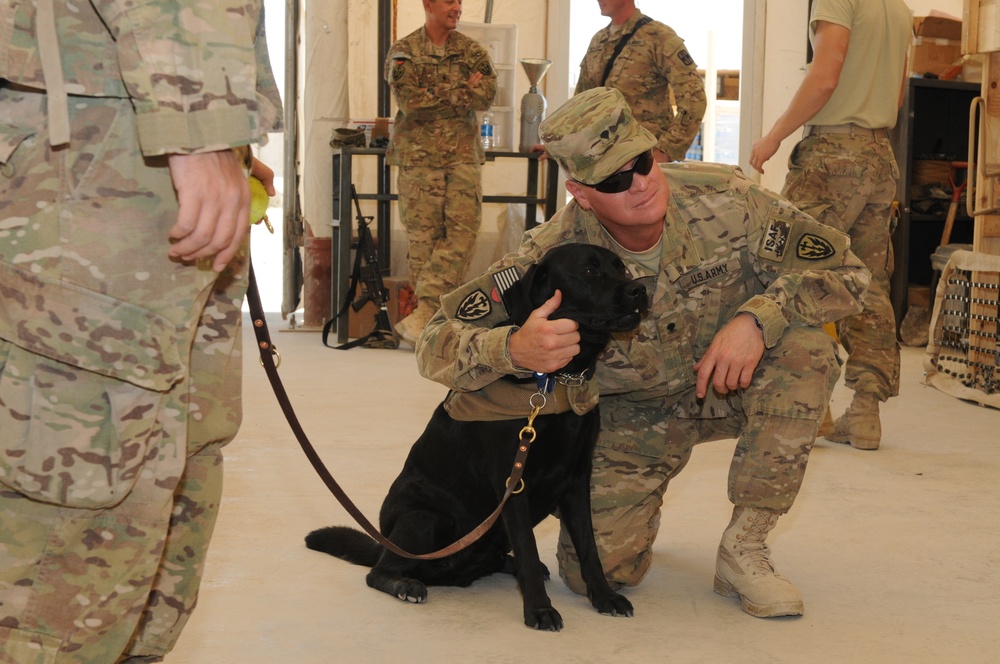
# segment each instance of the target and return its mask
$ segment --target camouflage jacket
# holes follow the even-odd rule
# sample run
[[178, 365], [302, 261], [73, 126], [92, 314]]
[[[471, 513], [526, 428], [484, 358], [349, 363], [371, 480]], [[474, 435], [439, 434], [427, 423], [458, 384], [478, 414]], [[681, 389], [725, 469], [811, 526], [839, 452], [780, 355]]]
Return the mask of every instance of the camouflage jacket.
[[747, 179], [737, 167], [688, 162], [661, 166], [672, 191], [664, 225], [659, 274], [653, 274], [622, 251], [590, 212], [571, 201], [547, 222], [527, 233], [518, 251], [508, 254], [480, 277], [442, 298], [442, 308], [427, 326], [416, 347], [420, 373], [457, 391], [477, 391], [504, 375], [531, 376], [511, 363], [506, 339], [515, 329], [509, 324], [501, 296], [506, 279], [494, 277], [513, 265], [520, 273], [554, 246], [574, 242], [601, 245], [621, 255], [632, 275], [645, 281], [652, 299], [637, 333], [617, 333], [599, 360], [594, 380], [581, 387], [569, 387], [569, 402], [578, 413], [593, 405], [600, 393], [604, 418], [606, 397], [611, 410], [621, 401], [680, 405], [691, 417], [712, 417], [714, 395], [700, 401], [694, 397], [695, 373], [691, 367], [706, 351], [717, 331], [739, 312], [754, 314], [763, 328], [766, 348], [773, 348], [780, 338], [796, 326], [817, 326], [861, 311], [860, 299], [870, 283], [870, 273], [850, 250], [848, 236], [814, 220], [784, 199]]
[[[636, 31], [615, 61], [605, 85], [621, 90], [637, 120], [658, 139], [657, 148], [666, 153], [671, 160], [683, 160], [700, 128], [707, 104], [704, 83], [681, 38], [669, 27], [653, 20]], [[612, 33], [610, 25], [596, 33], [581, 64], [576, 93], [600, 86], [603, 72], [619, 40], [631, 31], [643, 16], [638, 9], [618, 31]], [[676, 103], [676, 116], [671, 105], [671, 89]]]
[[[491, 106], [497, 90], [497, 75], [489, 55], [479, 43], [454, 30], [442, 47], [435, 46], [426, 35], [426, 29], [422, 27], [391, 46], [385, 65], [385, 75], [398, 106], [392, 137], [387, 153], [388, 163], [405, 166], [440, 167], [464, 163], [484, 163], [485, 154], [481, 143], [477, 111], [485, 111]], [[482, 72], [483, 78], [479, 85], [470, 88], [466, 83], [474, 72]]]
[[[53, 0], [3, 0], [4, 9], [0, 17], [0, 78], [31, 88], [49, 91], [55, 87], [59, 67], [43, 66], [46, 50], [57, 54], [67, 95], [130, 98], [137, 113], [140, 146], [145, 156], [210, 151], [261, 141], [266, 133], [281, 130], [281, 102], [270, 66], [264, 31], [263, 0], [137, 0], [127, 3], [109, 0], [70, 3]], [[48, 3], [53, 9], [57, 45], [47, 43], [44, 16], [38, 9]]]

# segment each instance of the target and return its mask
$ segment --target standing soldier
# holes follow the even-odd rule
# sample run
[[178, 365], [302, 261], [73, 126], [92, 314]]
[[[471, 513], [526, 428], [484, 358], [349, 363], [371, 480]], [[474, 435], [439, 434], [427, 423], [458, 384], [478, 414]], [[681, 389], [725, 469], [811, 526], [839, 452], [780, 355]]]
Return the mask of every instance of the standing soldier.
[[418, 301], [415, 311], [397, 324], [396, 329], [403, 339], [413, 344], [439, 305], [439, 297], [461, 285], [474, 251], [482, 216], [482, 194], [481, 173], [486, 154], [480, 139], [477, 112], [489, 109], [496, 93], [496, 74], [490, 57], [481, 45], [456, 30], [462, 11], [462, 0], [423, 0], [426, 25], [391, 46], [384, 71], [399, 108], [387, 155], [388, 162], [399, 167], [397, 185], [401, 223], [407, 231], [409, 277]]
[[[248, 146], [280, 128], [280, 102], [268, 60], [260, 0], [158, 0], [63, 2], [52, 0], [7, 0], [0, 14], [0, 600], [0, 663], [102, 663], [159, 661], [172, 648], [194, 607], [222, 490], [222, 447], [235, 436], [241, 417], [241, 305], [246, 286], [250, 192], [247, 180]], [[271, 169], [252, 161], [251, 169], [273, 194]]]
[[864, 312], [836, 322], [838, 336], [848, 353], [844, 382], [855, 392], [851, 405], [830, 430], [820, 430], [827, 439], [865, 450], [877, 450], [881, 439], [879, 404], [898, 394], [900, 362], [893, 309], [889, 297], [889, 282], [892, 272], [891, 222], [898, 170], [887, 131], [895, 125], [907, 75], [906, 58], [912, 34], [912, 13], [902, 0], [814, 0], [809, 35], [815, 52], [812, 64], [784, 115], [752, 147], [750, 165], [759, 172], [789, 134], [805, 125], [804, 135], [792, 153], [782, 194], [821, 221], [850, 235], [852, 250], [872, 272], [872, 283], [864, 298]]
[[[575, 94], [596, 87], [612, 87], [622, 92], [638, 121], [657, 138], [654, 155], [657, 162], [683, 160], [700, 128], [707, 104], [703, 81], [681, 38], [668, 26], [643, 15], [635, 6], [634, 0], [598, 0], [602, 15], [611, 17], [611, 23], [593, 37], [580, 67], [580, 75]], [[671, 90], [676, 111], [671, 104]]]

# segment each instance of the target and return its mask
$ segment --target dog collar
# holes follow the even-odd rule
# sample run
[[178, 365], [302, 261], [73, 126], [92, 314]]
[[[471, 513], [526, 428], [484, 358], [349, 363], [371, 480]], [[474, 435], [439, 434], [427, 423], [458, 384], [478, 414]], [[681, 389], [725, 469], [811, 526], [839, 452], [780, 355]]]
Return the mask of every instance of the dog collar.
[[589, 370], [584, 370], [577, 373], [560, 372], [555, 374], [556, 375], [537, 372], [533, 372], [540, 393], [552, 393], [555, 383], [559, 383], [563, 385], [575, 387], [584, 385], [589, 378]]

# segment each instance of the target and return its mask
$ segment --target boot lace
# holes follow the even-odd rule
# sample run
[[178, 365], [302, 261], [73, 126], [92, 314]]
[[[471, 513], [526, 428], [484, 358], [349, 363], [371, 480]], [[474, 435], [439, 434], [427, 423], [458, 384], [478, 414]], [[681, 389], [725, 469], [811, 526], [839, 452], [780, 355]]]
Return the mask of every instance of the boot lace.
[[775, 571], [769, 560], [769, 548], [765, 541], [766, 535], [774, 526], [777, 519], [776, 515], [755, 511], [747, 524], [742, 527], [743, 535], [737, 534], [736, 539], [741, 545], [739, 549], [739, 556], [749, 560], [758, 573], [773, 575]]

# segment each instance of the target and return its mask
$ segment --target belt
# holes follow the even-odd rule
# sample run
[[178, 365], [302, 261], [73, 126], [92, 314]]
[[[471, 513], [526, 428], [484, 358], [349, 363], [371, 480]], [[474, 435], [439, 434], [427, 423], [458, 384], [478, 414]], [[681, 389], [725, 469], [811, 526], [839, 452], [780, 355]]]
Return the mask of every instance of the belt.
[[878, 128], [874, 129], [861, 127], [857, 125], [849, 123], [850, 124], [832, 125], [806, 125], [804, 129], [803, 138], [816, 134], [850, 134], [858, 137], [881, 138], [888, 139], [888, 128]]

